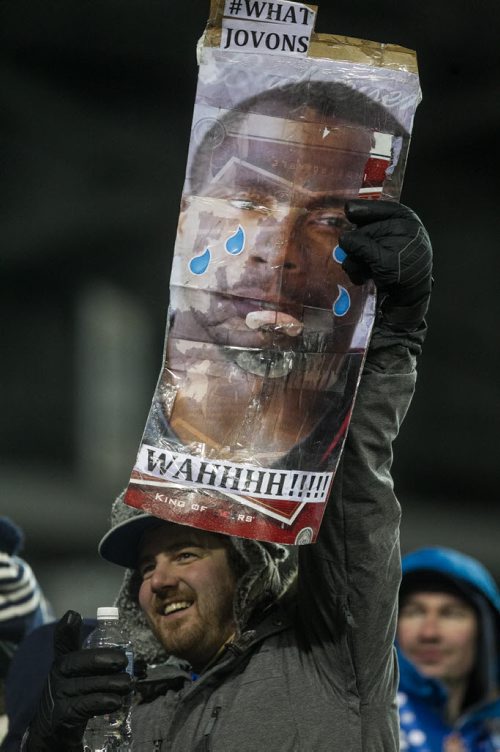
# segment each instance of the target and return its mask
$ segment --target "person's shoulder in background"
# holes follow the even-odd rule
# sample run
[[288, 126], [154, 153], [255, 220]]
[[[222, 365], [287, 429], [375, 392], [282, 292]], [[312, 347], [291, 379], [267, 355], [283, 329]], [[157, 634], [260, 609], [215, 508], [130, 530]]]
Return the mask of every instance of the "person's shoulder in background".
[[0, 722], [0, 742], [7, 731], [7, 718], [5, 714], [8, 702], [7, 698], [6, 677], [19, 645], [30, 632], [53, 618], [52, 611], [29, 564], [19, 556], [24, 544], [24, 533], [9, 517], [0, 517]]

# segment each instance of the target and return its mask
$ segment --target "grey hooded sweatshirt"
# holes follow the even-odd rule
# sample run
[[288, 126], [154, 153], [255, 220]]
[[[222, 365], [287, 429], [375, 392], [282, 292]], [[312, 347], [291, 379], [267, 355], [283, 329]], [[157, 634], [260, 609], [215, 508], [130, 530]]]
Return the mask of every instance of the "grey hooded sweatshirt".
[[[287, 560], [284, 547], [235, 539], [236, 550], [250, 565], [237, 590], [235, 610], [240, 628], [234, 641], [211, 667], [195, 680], [183, 669], [172, 663], [159, 691], [134, 707], [132, 719], [133, 741], [132, 752], [392, 752], [398, 749], [398, 721], [395, 699], [398, 676], [394, 647], [397, 596], [400, 579], [399, 523], [400, 511], [391, 479], [392, 444], [411, 399], [415, 383], [414, 357], [402, 338], [373, 340], [362, 376], [346, 444], [317, 543], [290, 550]], [[137, 642], [150, 663], [161, 661], [161, 649], [153, 641], [136, 602], [133, 574], [129, 571], [118, 601], [130, 621]], [[298, 553], [298, 574], [292, 586], [290, 575]], [[263, 590], [274, 593], [274, 603], [262, 598]], [[285, 579], [281, 578], [284, 563], [288, 568]]]

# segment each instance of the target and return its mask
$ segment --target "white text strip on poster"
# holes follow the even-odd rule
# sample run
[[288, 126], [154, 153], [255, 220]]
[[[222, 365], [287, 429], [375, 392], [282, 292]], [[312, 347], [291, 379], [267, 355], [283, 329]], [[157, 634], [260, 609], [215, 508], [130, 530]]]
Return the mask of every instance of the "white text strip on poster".
[[142, 444], [134, 470], [168, 481], [195, 487], [217, 489], [269, 499], [314, 503], [325, 503], [334, 473], [328, 472], [301, 472], [272, 468], [258, 467], [232, 462], [216, 462], [182, 453], [174, 452]]

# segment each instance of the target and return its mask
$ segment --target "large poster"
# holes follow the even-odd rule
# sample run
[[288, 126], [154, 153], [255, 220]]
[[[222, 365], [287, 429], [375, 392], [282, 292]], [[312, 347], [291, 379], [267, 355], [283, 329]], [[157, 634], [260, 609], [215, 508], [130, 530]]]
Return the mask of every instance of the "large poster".
[[[299, 3], [212, 3], [211, 26], [200, 48], [200, 66], [189, 153], [170, 283], [170, 302], [163, 364], [125, 502], [172, 521], [235, 535], [296, 544], [315, 541], [340, 457], [376, 309], [373, 284], [353, 285], [342, 269], [344, 254], [337, 241], [348, 225], [343, 209], [346, 200], [359, 197], [399, 199], [413, 116], [421, 94], [412, 53], [397, 47], [392, 58], [385, 49], [385, 65], [380, 53], [382, 45], [311, 34], [311, 28], [287, 44], [279, 40], [293, 37], [292, 20], [309, 21], [315, 13]], [[263, 18], [266, 5], [283, 6], [281, 17]], [[267, 38], [274, 49], [260, 48]], [[260, 17], [248, 17], [260, 7]], [[230, 14], [238, 12], [237, 26]]]

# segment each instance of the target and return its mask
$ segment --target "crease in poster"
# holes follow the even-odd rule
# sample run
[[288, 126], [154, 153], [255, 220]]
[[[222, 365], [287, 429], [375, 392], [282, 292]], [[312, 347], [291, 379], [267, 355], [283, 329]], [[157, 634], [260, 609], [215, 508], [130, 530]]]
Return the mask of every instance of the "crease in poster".
[[[395, 66], [387, 49], [364, 62], [349, 60], [353, 48], [347, 40], [346, 60], [329, 58], [330, 39], [315, 43], [315, 56], [260, 54], [220, 49], [220, 38], [206, 36], [202, 51], [188, 158], [170, 281], [170, 297], [163, 363], [139, 451], [125, 497], [126, 503], [165, 519], [213, 531], [285, 543], [303, 544], [315, 541], [341, 456], [377, 306], [374, 284], [354, 285], [341, 267], [345, 256], [338, 238], [350, 227], [344, 213], [344, 201], [354, 198], [399, 200], [415, 109], [421, 96], [417, 72], [400, 64], [412, 55], [398, 51]], [[243, 10], [265, 6], [244, 3]]]

